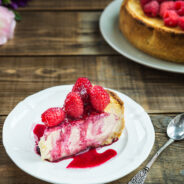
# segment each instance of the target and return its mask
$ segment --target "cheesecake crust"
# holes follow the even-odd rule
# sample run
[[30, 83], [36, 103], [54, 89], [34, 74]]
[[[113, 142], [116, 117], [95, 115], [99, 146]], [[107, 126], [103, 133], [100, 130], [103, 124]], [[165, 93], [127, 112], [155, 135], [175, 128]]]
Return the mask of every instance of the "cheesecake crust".
[[106, 112], [115, 114], [120, 120], [120, 123], [117, 131], [110, 137], [104, 142], [104, 146], [106, 144], [110, 144], [115, 140], [116, 140], [121, 136], [122, 132], [125, 127], [124, 114], [124, 103], [119, 97], [117, 94], [109, 90], [106, 90], [110, 96], [110, 105], [109, 103], [107, 107], [106, 107], [104, 111]]

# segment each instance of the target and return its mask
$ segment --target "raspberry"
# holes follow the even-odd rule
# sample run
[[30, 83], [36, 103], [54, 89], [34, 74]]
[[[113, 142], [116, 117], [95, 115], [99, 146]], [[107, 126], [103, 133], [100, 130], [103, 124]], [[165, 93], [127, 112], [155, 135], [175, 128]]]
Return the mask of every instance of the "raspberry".
[[110, 97], [108, 93], [100, 86], [95, 86], [91, 89], [90, 93], [90, 97], [91, 103], [94, 109], [95, 109], [100, 112], [104, 112], [103, 111], [105, 108], [110, 102]]
[[175, 27], [179, 24], [178, 23], [179, 18], [176, 12], [172, 10], [168, 10], [167, 12], [166, 10], [163, 16], [164, 20], [164, 24], [169, 27]]
[[91, 81], [90, 83], [89, 79], [85, 78], [78, 78], [78, 79], [73, 87], [72, 92], [79, 92], [82, 99], [84, 103], [88, 101], [89, 97], [89, 92], [92, 86]]
[[84, 105], [80, 95], [78, 94], [80, 93], [74, 92], [70, 92], [67, 96], [65, 100], [65, 102], [64, 107], [66, 112], [68, 116], [75, 118], [79, 118], [81, 115], [82, 117], [82, 115], [84, 111]]
[[163, 16], [165, 12], [165, 11], [170, 10], [175, 10], [175, 2], [173, 1], [164, 1], [166, 2], [162, 2], [160, 5], [160, 13], [159, 13], [162, 18]]
[[142, 7], [143, 8], [145, 4], [146, 4], [152, 0], [140, 0], [140, 3]]
[[175, 4], [175, 9], [178, 15], [183, 16], [184, 14], [184, 1], [176, 1]]
[[184, 29], [184, 15], [183, 17], [179, 17], [179, 21], [178, 24], [183, 31]]
[[160, 3], [161, 4], [163, 2], [168, 0], [157, 0], [159, 4]]
[[42, 121], [47, 127], [50, 127], [55, 126], [59, 124], [64, 120], [65, 114], [63, 110], [61, 109], [63, 108], [56, 107], [54, 108], [50, 108], [47, 110], [41, 115]]
[[146, 5], [145, 4], [143, 9], [145, 14], [150, 17], [156, 17], [158, 15], [159, 11], [159, 3], [155, 0], [154, 1], [148, 2]]

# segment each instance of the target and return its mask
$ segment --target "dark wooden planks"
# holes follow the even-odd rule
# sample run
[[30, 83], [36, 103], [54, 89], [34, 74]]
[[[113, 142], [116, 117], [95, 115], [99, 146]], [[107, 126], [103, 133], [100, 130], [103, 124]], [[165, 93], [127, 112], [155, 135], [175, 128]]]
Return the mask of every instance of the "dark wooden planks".
[[84, 55], [101, 55], [108, 54], [106, 55], [118, 54], [110, 48], [103, 39], [100, 33], [99, 28], [99, 22], [100, 13], [98, 12], [47, 12], [36, 12], [32, 11], [30, 12], [22, 12], [21, 14], [23, 18], [21, 22], [17, 24], [15, 32], [15, 37], [6, 44], [1, 47], [0, 52], [0, 56], [21, 55]]
[[74, 83], [77, 78], [83, 76], [89, 77], [94, 83], [118, 90], [128, 95], [140, 104], [150, 113], [176, 113], [184, 111], [184, 89], [183, 87], [184, 75], [173, 74], [173, 73], [162, 72], [139, 65], [120, 56], [80, 56], [76, 57], [1, 57], [0, 68], [0, 113], [1, 115], [9, 113], [16, 104], [27, 96], [46, 88], [58, 85], [69, 84]]
[[106, 5], [112, 1], [112, 0], [76, 0], [51, 0], [53, 1], [47, 0], [31, 0], [25, 8], [18, 9], [21, 11], [36, 10], [102, 10]]
[[[184, 146], [182, 142], [176, 142], [169, 147], [163, 153], [155, 163], [151, 169], [146, 181], [145, 184], [156, 184], [160, 183], [167, 184], [183, 184], [184, 176], [183, 171], [184, 173], [184, 160], [183, 158]], [[25, 173], [21, 170], [11, 161], [7, 155], [1, 141], [0, 143], [0, 150], [1, 148], [0, 157], [0, 173], [1, 171], [0, 183], [6, 183], [17, 184], [15, 183], [24, 184], [26, 180], [26, 184], [39, 183], [46, 183], [32, 177]], [[173, 116], [163, 115], [152, 115], [151, 118], [155, 129], [156, 137], [155, 144], [151, 153], [149, 157], [138, 169], [127, 176], [116, 181], [110, 184], [126, 184], [140, 169], [144, 167], [147, 162], [151, 157], [158, 149], [161, 146], [167, 141], [167, 139], [165, 131], [168, 123]], [[4, 120], [7, 116], [0, 116], [0, 135], [2, 135], [2, 129]], [[1, 136], [0, 139], [1, 140]]]
[[[139, 103], [150, 113], [155, 115], [151, 116], [156, 132], [156, 141], [149, 159], [167, 139], [165, 132], [166, 127], [172, 115], [157, 115], [154, 113], [171, 113], [175, 115], [174, 113], [184, 112], [184, 91], [183, 86], [184, 76], [155, 70], [136, 64], [118, 54], [105, 43], [99, 31], [99, 19], [102, 9], [112, 0], [93, 0], [89, 1], [83, 0], [56, 0], [52, 1], [48, 0], [32, 0], [27, 7], [19, 9], [22, 16], [22, 21], [17, 25], [14, 39], [10, 41], [5, 45], [0, 48], [0, 115], [5, 115], [0, 117], [0, 183], [17, 184], [47, 183], [30, 176], [19, 169], [9, 158], [5, 152], [2, 142], [2, 128], [4, 120], [6, 116], [20, 100], [40, 90], [57, 85], [68, 84], [74, 83], [75, 79], [81, 76], [88, 76], [93, 82], [107, 87], [116, 89], [128, 95]], [[167, 184], [183, 184], [184, 178], [184, 165], [183, 154], [184, 148], [182, 142], [177, 142], [168, 148], [153, 166], [147, 179], [145, 184], [156, 184], [160, 183]], [[139, 170], [145, 166], [146, 162], [132, 173], [125, 177], [112, 183], [113, 184], [124, 184], [128, 182]]]

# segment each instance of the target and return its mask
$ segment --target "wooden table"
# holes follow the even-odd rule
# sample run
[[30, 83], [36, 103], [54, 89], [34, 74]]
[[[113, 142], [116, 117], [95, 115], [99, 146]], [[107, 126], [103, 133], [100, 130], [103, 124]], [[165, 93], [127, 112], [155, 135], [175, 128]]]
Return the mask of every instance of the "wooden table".
[[[118, 90], [126, 94], [142, 105], [149, 114], [152, 120], [156, 134], [156, 140], [152, 151], [149, 158], [135, 171], [127, 176], [111, 183], [112, 184], [124, 184], [128, 182], [133, 175], [139, 170], [144, 167], [149, 159], [167, 139], [165, 131], [169, 120], [175, 115], [184, 111], [184, 75], [164, 72], [145, 67], [135, 63], [117, 53], [107, 45], [100, 34], [98, 25], [99, 17], [103, 9], [111, 0], [34, 0], [25, 8], [20, 10], [22, 17], [22, 21], [17, 25], [14, 39], [10, 41], [5, 45], [0, 48], [0, 137], [0, 145], [1, 149], [0, 154], [0, 183], [5, 184], [22, 184], [45, 183], [25, 173], [16, 166], [9, 158], [5, 152], [2, 142], [2, 131], [3, 123], [8, 114], [18, 102], [27, 96], [46, 88], [51, 87], [56, 85], [71, 84], [80, 76], [86, 76], [95, 83], [101, 85]], [[158, 159], [151, 169], [146, 181], [147, 184], [184, 184], [184, 146], [183, 142], [177, 142], [169, 147]]]

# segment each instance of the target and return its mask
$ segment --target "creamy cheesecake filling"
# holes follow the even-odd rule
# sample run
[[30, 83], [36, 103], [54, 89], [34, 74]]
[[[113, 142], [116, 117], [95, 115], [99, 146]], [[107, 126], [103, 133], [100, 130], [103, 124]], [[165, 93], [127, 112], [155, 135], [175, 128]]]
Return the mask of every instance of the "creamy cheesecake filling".
[[61, 126], [47, 129], [45, 130], [44, 134], [40, 140], [38, 145], [40, 150], [42, 160], [46, 160], [53, 161], [76, 154], [84, 150], [89, 147], [97, 147], [102, 145], [106, 143], [109, 138], [108, 144], [112, 143], [113, 139], [112, 138], [115, 132], [117, 132], [122, 125], [121, 119], [117, 115], [110, 113], [105, 112], [100, 114], [92, 115], [83, 120], [79, 120], [68, 123], [61, 124]]

